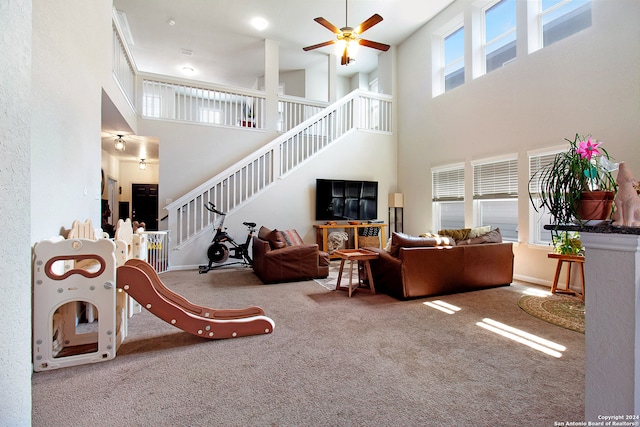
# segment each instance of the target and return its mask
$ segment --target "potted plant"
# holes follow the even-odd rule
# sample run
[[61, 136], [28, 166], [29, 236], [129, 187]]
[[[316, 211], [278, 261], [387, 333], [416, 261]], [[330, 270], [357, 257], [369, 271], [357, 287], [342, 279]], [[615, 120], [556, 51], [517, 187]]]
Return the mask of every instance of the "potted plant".
[[[581, 225], [590, 220], [604, 220], [610, 217], [617, 185], [612, 173], [617, 168], [618, 164], [613, 162], [607, 151], [601, 146], [603, 142], [597, 142], [590, 136], [581, 136], [577, 133], [574, 140], [566, 139], [570, 144], [568, 151], [558, 153], [552, 162], [538, 170], [532, 177], [530, 182], [538, 182], [539, 200], [535, 199], [531, 192], [531, 184], [529, 194], [530, 200], [536, 211], [543, 209], [549, 212], [555, 225], [570, 224], [577, 220]], [[587, 203], [592, 206], [586, 208]], [[585, 200], [596, 200], [590, 202]]]
[[584, 256], [584, 248], [581, 241], [579, 233], [575, 232], [566, 231], [564, 232], [553, 236], [552, 242], [553, 244], [553, 252], [557, 254], [566, 255], [573, 255]]

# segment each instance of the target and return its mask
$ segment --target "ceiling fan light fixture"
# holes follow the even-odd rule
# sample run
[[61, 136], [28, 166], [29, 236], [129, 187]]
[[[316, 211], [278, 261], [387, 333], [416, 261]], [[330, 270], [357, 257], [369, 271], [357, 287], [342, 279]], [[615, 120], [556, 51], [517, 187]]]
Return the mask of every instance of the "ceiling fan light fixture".
[[145, 159], [141, 159], [139, 163], [139, 169], [141, 170], [145, 170], [147, 166], [146, 161], [145, 163]]
[[124, 152], [126, 148], [126, 142], [122, 137], [122, 135], [118, 135], [118, 139], [117, 137], [114, 141], [114, 148], [117, 152], [118, 151]]

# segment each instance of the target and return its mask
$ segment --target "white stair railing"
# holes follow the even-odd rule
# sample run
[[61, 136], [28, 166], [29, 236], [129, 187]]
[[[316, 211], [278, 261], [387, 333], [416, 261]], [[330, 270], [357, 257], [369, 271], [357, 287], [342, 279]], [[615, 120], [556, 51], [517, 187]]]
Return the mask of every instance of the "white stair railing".
[[183, 196], [166, 206], [172, 238], [172, 247], [179, 248], [196, 236], [205, 231], [220, 218], [216, 215], [212, 215], [203, 207], [210, 202], [216, 205], [219, 210], [229, 213], [243, 205], [277, 180], [282, 178], [341, 137], [357, 129], [388, 133], [392, 131], [391, 96], [355, 90], [344, 98], [315, 114], [305, 121], [245, 158], [234, 164]]

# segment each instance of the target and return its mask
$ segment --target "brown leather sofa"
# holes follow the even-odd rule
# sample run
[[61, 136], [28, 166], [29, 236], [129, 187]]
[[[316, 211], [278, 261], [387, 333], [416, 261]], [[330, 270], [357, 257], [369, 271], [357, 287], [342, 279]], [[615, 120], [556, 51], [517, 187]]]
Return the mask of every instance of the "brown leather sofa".
[[252, 248], [253, 256], [253, 269], [256, 274], [265, 284], [327, 277], [329, 272], [329, 256], [326, 252], [320, 251], [317, 244], [304, 244], [294, 229], [282, 232], [261, 227], [258, 234], [253, 236]]
[[447, 244], [440, 239], [422, 239], [422, 243], [415, 238], [405, 235], [398, 236], [394, 233], [390, 252], [374, 247], [366, 248], [379, 254], [379, 258], [369, 261], [376, 290], [400, 299], [406, 299], [477, 290], [500, 286], [510, 285], [513, 277], [513, 257], [512, 242], [471, 244], [456, 246], [454, 242]]

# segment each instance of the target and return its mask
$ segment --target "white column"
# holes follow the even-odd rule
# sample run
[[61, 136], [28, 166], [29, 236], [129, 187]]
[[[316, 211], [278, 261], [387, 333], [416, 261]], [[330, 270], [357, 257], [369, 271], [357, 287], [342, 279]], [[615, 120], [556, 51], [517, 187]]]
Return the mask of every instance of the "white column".
[[640, 372], [636, 355], [640, 349], [640, 318], [637, 314], [640, 279], [640, 236], [633, 234], [590, 233], [581, 231], [581, 238], [586, 250], [585, 267], [586, 286], [585, 305], [586, 321], [585, 340], [586, 361], [585, 372], [585, 421], [602, 421], [602, 416], [619, 415], [640, 415]]

